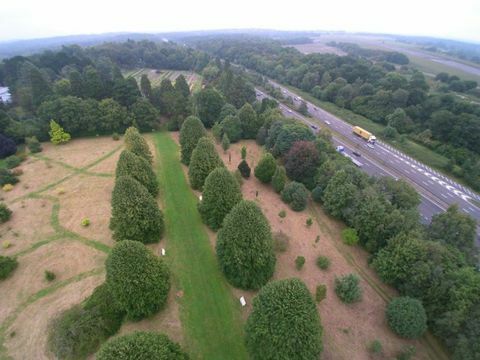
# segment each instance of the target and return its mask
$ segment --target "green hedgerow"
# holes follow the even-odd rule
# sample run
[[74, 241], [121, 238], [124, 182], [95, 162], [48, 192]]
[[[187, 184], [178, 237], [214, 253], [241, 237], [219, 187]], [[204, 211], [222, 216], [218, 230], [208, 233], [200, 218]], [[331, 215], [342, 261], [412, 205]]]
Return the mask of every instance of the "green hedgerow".
[[224, 219], [223, 226], [218, 233], [216, 247], [216, 253], [221, 267], [227, 279], [233, 286], [245, 289], [257, 289], [264, 285], [272, 276], [274, 271], [276, 261], [273, 249], [271, 229], [268, 221], [256, 203], [243, 200], [238, 203]]
[[120, 308], [126, 312], [128, 318], [134, 320], [139, 320], [154, 314], [164, 307], [167, 299], [170, 286], [169, 271], [162, 259], [154, 255], [151, 251], [138, 241], [125, 240], [115, 245], [108, 257], [106, 261], [106, 282], [110, 289], [114, 298], [118, 301]]
[[206, 136], [206, 132], [205, 128], [203, 124], [199, 118], [194, 116], [190, 116], [186, 118], [181, 127], [179, 140], [181, 148], [181, 160], [185, 165], [189, 165], [190, 161], [193, 151], [197, 145], [200, 138]]
[[421, 302], [416, 299], [408, 297], [395, 297], [388, 305], [386, 312], [387, 321], [391, 329], [400, 336], [411, 339], [417, 338], [423, 335], [427, 328], [427, 318], [425, 310]]
[[266, 183], [271, 182], [273, 176], [276, 170], [277, 164], [276, 166], [276, 161], [272, 154], [266, 153], [261, 159], [257, 166], [256, 166], [254, 170], [254, 174], [261, 182]]
[[284, 202], [288, 204], [292, 210], [297, 211], [301, 211], [305, 209], [307, 205], [308, 195], [308, 191], [304, 185], [300, 183], [294, 181], [285, 186], [285, 187], [281, 193], [281, 197]]
[[12, 211], [9, 209], [5, 203], [0, 203], [0, 224], [7, 222], [11, 217]]
[[128, 150], [123, 150], [117, 163], [116, 170], [116, 177], [125, 176], [130, 176], [139, 182], [155, 197], [158, 195], [159, 188], [156, 176], [150, 164], [148, 161]]
[[339, 278], [335, 278], [335, 292], [342, 302], [349, 304], [360, 301], [362, 297], [362, 290], [359, 284], [360, 280], [358, 276], [354, 274], [349, 274]]
[[202, 189], [206, 178], [215, 168], [224, 166], [224, 165], [218, 154], [212, 141], [208, 137], [204, 137], [199, 140], [197, 145], [193, 151], [190, 161], [189, 170], [188, 174], [191, 186], [194, 189]]
[[125, 132], [124, 141], [126, 149], [132, 152], [136, 155], [141, 157], [148, 161], [151, 165], [153, 160], [153, 156], [147, 143], [145, 139], [141, 135], [135, 127], [129, 127]]
[[188, 360], [189, 358], [187, 354], [183, 352], [178, 344], [171, 341], [166, 335], [158, 333], [137, 331], [129, 334], [114, 338], [103, 345], [96, 355], [96, 360], [131, 360], [135, 359], [142, 360], [152, 359], [165, 360]]
[[322, 270], [325, 270], [329, 268], [331, 262], [329, 258], [325, 256], [319, 256], [318, 258], [317, 256], [316, 262], [317, 266]]
[[164, 224], [163, 215], [155, 200], [145, 187], [136, 180], [129, 176], [122, 176], [116, 179], [114, 188], [112, 194], [112, 214], [110, 222], [110, 228], [113, 232], [113, 238], [118, 241], [129, 239], [134, 239], [146, 243], [158, 242], [162, 236], [164, 228]]
[[7, 278], [15, 269], [18, 265], [16, 258], [12, 258], [7, 256], [0, 256], [0, 280], [3, 280]]
[[318, 359], [322, 349], [322, 335], [323, 331], [317, 309], [310, 293], [304, 283], [298, 279], [287, 279], [270, 282], [263, 287], [253, 301], [253, 308], [245, 327], [247, 349], [252, 360], [276, 359], [286, 359], [293, 360]]
[[224, 167], [220, 167], [215, 169], [207, 176], [203, 190], [202, 197], [202, 201], [199, 203], [198, 208], [204, 223], [214, 230], [218, 230], [220, 228], [225, 217], [231, 210], [242, 198], [240, 187], [238, 182], [232, 174]]

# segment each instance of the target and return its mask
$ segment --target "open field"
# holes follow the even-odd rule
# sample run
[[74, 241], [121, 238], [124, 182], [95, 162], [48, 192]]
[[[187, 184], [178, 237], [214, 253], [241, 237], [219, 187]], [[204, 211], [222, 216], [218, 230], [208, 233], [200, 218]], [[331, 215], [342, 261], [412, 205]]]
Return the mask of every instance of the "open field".
[[302, 44], [296, 45], [288, 45], [295, 48], [301, 52], [305, 54], [317, 53], [326, 54], [326, 53], [335, 54], [341, 56], [348, 55], [344, 51], [338, 48], [326, 45], [326, 44], [327, 43], [314, 41], [313, 43]]
[[202, 79], [200, 75], [190, 71], [171, 70], [163, 69], [153, 69], [141, 68], [128, 71], [124, 73], [124, 77], [133, 77], [137, 80], [138, 84], [142, 75], [145, 74], [147, 75], [151, 83], [152, 87], [159, 86], [163, 79], [170, 79], [173, 83], [179, 75], [183, 75], [190, 86], [191, 91], [193, 92], [201, 89]]
[[[16, 256], [19, 264], [10, 277], [0, 283], [0, 359], [52, 359], [53, 355], [47, 352], [46, 343], [49, 322], [62, 311], [83, 301], [104, 279], [104, 261], [113, 243], [109, 229], [111, 192], [113, 188], [115, 167], [123, 144], [108, 137], [86, 139], [76, 139], [65, 145], [56, 147], [50, 144], [43, 144], [44, 151], [31, 156], [19, 166], [25, 172], [19, 177], [20, 181], [11, 192], [1, 192], [0, 196], [13, 212], [11, 219], [0, 226], [0, 243], [10, 245], [0, 248], [0, 255]], [[167, 333], [173, 340], [181, 342], [183, 338], [176, 299], [172, 291], [165, 309], [153, 317], [140, 322], [123, 324], [120, 334], [140, 329], [154, 329]], [[47, 270], [56, 274], [55, 280], [48, 282], [43, 274]], [[80, 221], [87, 217], [91, 222], [88, 227], [81, 226]], [[149, 246], [157, 254], [160, 244]]]
[[[386, 323], [384, 313], [387, 301], [397, 294], [395, 290], [383, 284], [368, 265], [368, 254], [359, 247], [348, 247], [342, 243], [340, 235], [343, 225], [327, 216], [318, 205], [311, 204], [308, 209], [302, 212], [291, 211], [281, 200], [271, 187], [261, 183], [252, 175], [253, 176], [242, 184], [243, 197], [257, 202], [270, 222], [273, 232], [281, 231], [290, 237], [289, 246], [286, 252], [277, 254], [277, 264], [274, 279], [298, 277], [305, 282], [313, 294], [318, 284], [327, 284], [327, 297], [318, 307], [324, 329], [324, 350], [321, 359], [371, 359], [367, 346], [374, 339], [380, 340], [384, 349], [383, 358], [392, 358], [405, 346], [409, 344], [414, 345], [417, 349], [416, 359], [447, 359], [442, 349], [430, 335], [416, 341], [407, 341], [393, 334]], [[352, 272], [362, 277], [363, 301], [349, 306], [341, 303], [334, 293], [334, 277]], [[225, 153], [218, 144], [217, 149], [227, 167], [231, 170], [235, 170], [241, 159], [241, 148], [244, 144], [247, 148], [247, 160], [253, 169], [261, 157], [262, 149], [253, 141], [242, 141], [233, 145]], [[320, 254], [331, 259], [331, 266], [326, 272], [317, 268], [315, 261]], [[294, 262], [295, 258], [300, 255], [306, 257], [306, 264], [301, 271], [296, 270]], [[250, 304], [255, 293], [242, 293]], [[314, 224], [310, 227], [306, 227], [306, 220], [310, 217], [314, 218]], [[278, 216], [279, 210], [285, 210], [287, 215], [283, 220]]]
[[238, 301], [233, 296], [219, 269], [214, 253], [211, 248], [205, 226], [202, 223], [196, 207], [197, 201], [186, 180], [179, 158], [179, 148], [167, 133], [157, 133], [154, 137], [159, 159], [158, 174], [165, 206], [165, 216], [168, 242], [167, 255], [171, 261], [170, 266], [174, 275], [177, 287], [177, 294], [180, 304], [180, 312], [186, 339], [186, 347], [193, 359], [245, 359], [247, 355], [244, 346]]

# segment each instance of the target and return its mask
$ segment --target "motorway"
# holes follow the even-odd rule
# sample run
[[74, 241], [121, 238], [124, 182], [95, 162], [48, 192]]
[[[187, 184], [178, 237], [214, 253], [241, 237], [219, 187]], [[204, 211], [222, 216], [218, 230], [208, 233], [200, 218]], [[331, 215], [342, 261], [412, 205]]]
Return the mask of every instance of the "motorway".
[[[283, 95], [292, 97], [297, 107], [301, 101], [305, 102], [312, 118], [307, 118], [283, 104], [278, 104], [285, 116], [296, 118], [311, 127], [313, 131], [318, 131], [319, 126], [326, 127], [331, 130], [334, 144], [344, 146], [346, 153], [361, 163], [361, 169], [373, 176], [391, 176], [397, 179], [402, 178], [411, 184], [420, 193], [421, 201], [419, 208], [423, 223], [428, 223], [433, 215], [444, 211], [452, 204], [458, 204], [459, 208], [476, 220], [477, 225], [480, 223], [480, 208], [472, 200], [480, 201], [480, 196], [427, 166], [413, 159], [392, 147], [378, 140], [373, 148], [369, 147], [365, 141], [352, 133], [352, 125], [326, 111], [302, 99], [295, 93], [273, 81], [269, 80], [272, 85], [280, 89]], [[257, 98], [270, 97], [262, 91], [257, 89]], [[480, 246], [480, 227], [477, 226], [477, 244]], [[361, 156], [353, 155], [354, 151]]]

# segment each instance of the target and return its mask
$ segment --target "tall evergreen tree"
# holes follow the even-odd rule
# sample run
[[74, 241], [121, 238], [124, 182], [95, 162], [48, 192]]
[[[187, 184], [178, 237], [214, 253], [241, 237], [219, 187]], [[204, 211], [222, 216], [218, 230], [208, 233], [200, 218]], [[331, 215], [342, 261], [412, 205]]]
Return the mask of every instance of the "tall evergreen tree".
[[192, 189], [202, 189], [206, 178], [215, 168], [224, 166], [224, 165], [218, 154], [212, 141], [207, 137], [201, 137], [192, 154], [189, 169], [189, 178]]
[[189, 165], [192, 153], [196, 146], [198, 142], [202, 137], [206, 136], [206, 131], [204, 127], [202, 122], [197, 117], [193, 116], [189, 116], [183, 123], [180, 132], [180, 140], [179, 138], [181, 149], [181, 160], [183, 164]]
[[152, 96], [152, 90], [151, 83], [147, 75], [146, 74], [142, 74], [140, 81], [140, 86], [141, 92], [143, 96], [150, 100]]
[[175, 90], [183, 96], [183, 97], [188, 98], [190, 95], [190, 88], [184, 76], [182, 74], [178, 76], [175, 81]]

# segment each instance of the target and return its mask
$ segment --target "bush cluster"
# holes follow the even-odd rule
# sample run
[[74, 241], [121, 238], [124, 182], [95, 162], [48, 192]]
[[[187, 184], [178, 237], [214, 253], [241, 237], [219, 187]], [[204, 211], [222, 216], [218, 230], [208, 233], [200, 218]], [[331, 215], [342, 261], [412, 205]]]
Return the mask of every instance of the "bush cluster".
[[285, 187], [281, 193], [281, 197], [284, 202], [288, 204], [292, 210], [297, 211], [301, 211], [305, 209], [307, 205], [308, 197], [308, 191], [303, 184], [294, 181], [285, 186]]
[[286, 279], [271, 282], [263, 287], [253, 301], [253, 309], [247, 321], [245, 332], [247, 349], [252, 360], [276, 359], [303, 360], [317, 360], [322, 350], [322, 328], [316, 306], [309, 291], [303, 282], [298, 279]]
[[416, 299], [408, 297], [396, 297], [389, 304], [386, 311], [386, 315], [389, 326], [394, 332], [403, 337], [411, 339], [418, 338], [426, 331], [427, 325], [427, 318], [425, 310], [421, 302]]
[[15, 269], [18, 265], [16, 258], [12, 258], [7, 256], [0, 256], [0, 280], [3, 280], [7, 278]]
[[238, 203], [224, 219], [223, 226], [217, 235], [216, 251], [220, 266], [224, 273], [227, 279], [233, 286], [245, 289], [257, 289], [264, 285], [272, 276], [274, 271], [276, 261], [273, 249], [271, 229], [269, 223], [260, 209], [254, 202], [242, 200]]
[[126, 312], [128, 319], [137, 320], [147, 317], [156, 313], [165, 305], [170, 287], [169, 272], [167, 267], [161, 259], [155, 255], [141, 243], [136, 241], [126, 240], [115, 245], [108, 257], [106, 261], [106, 282], [114, 297], [118, 302], [121, 309]]
[[11, 170], [0, 168], [0, 186], [4, 187], [2, 186], [9, 184], [13, 185], [17, 183], [19, 181], [17, 177]]
[[5, 159], [6, 168], [11, 169], [15, 168], [21, 164], [22, 160], [19, 156], [13, 155], [10, 156]]
[[96, 360], [131, 360], [135, 359], [144, 360], [150, 359], [167, 360], [188, 360], [189, 358], [187, 354], [183, 352], [178, 344], [171, 341], [166, 335], [158, 333], [138, 331], [113, 339], [103, 345], [96, 355]]
[[339, 278], [335, 278], [335, 292], [342, 302], [349, 304], [360, 301], [362, 297], [362, 290], [359, 284], [360, 280], [358, 276], [354, 274], [349, 274]]

